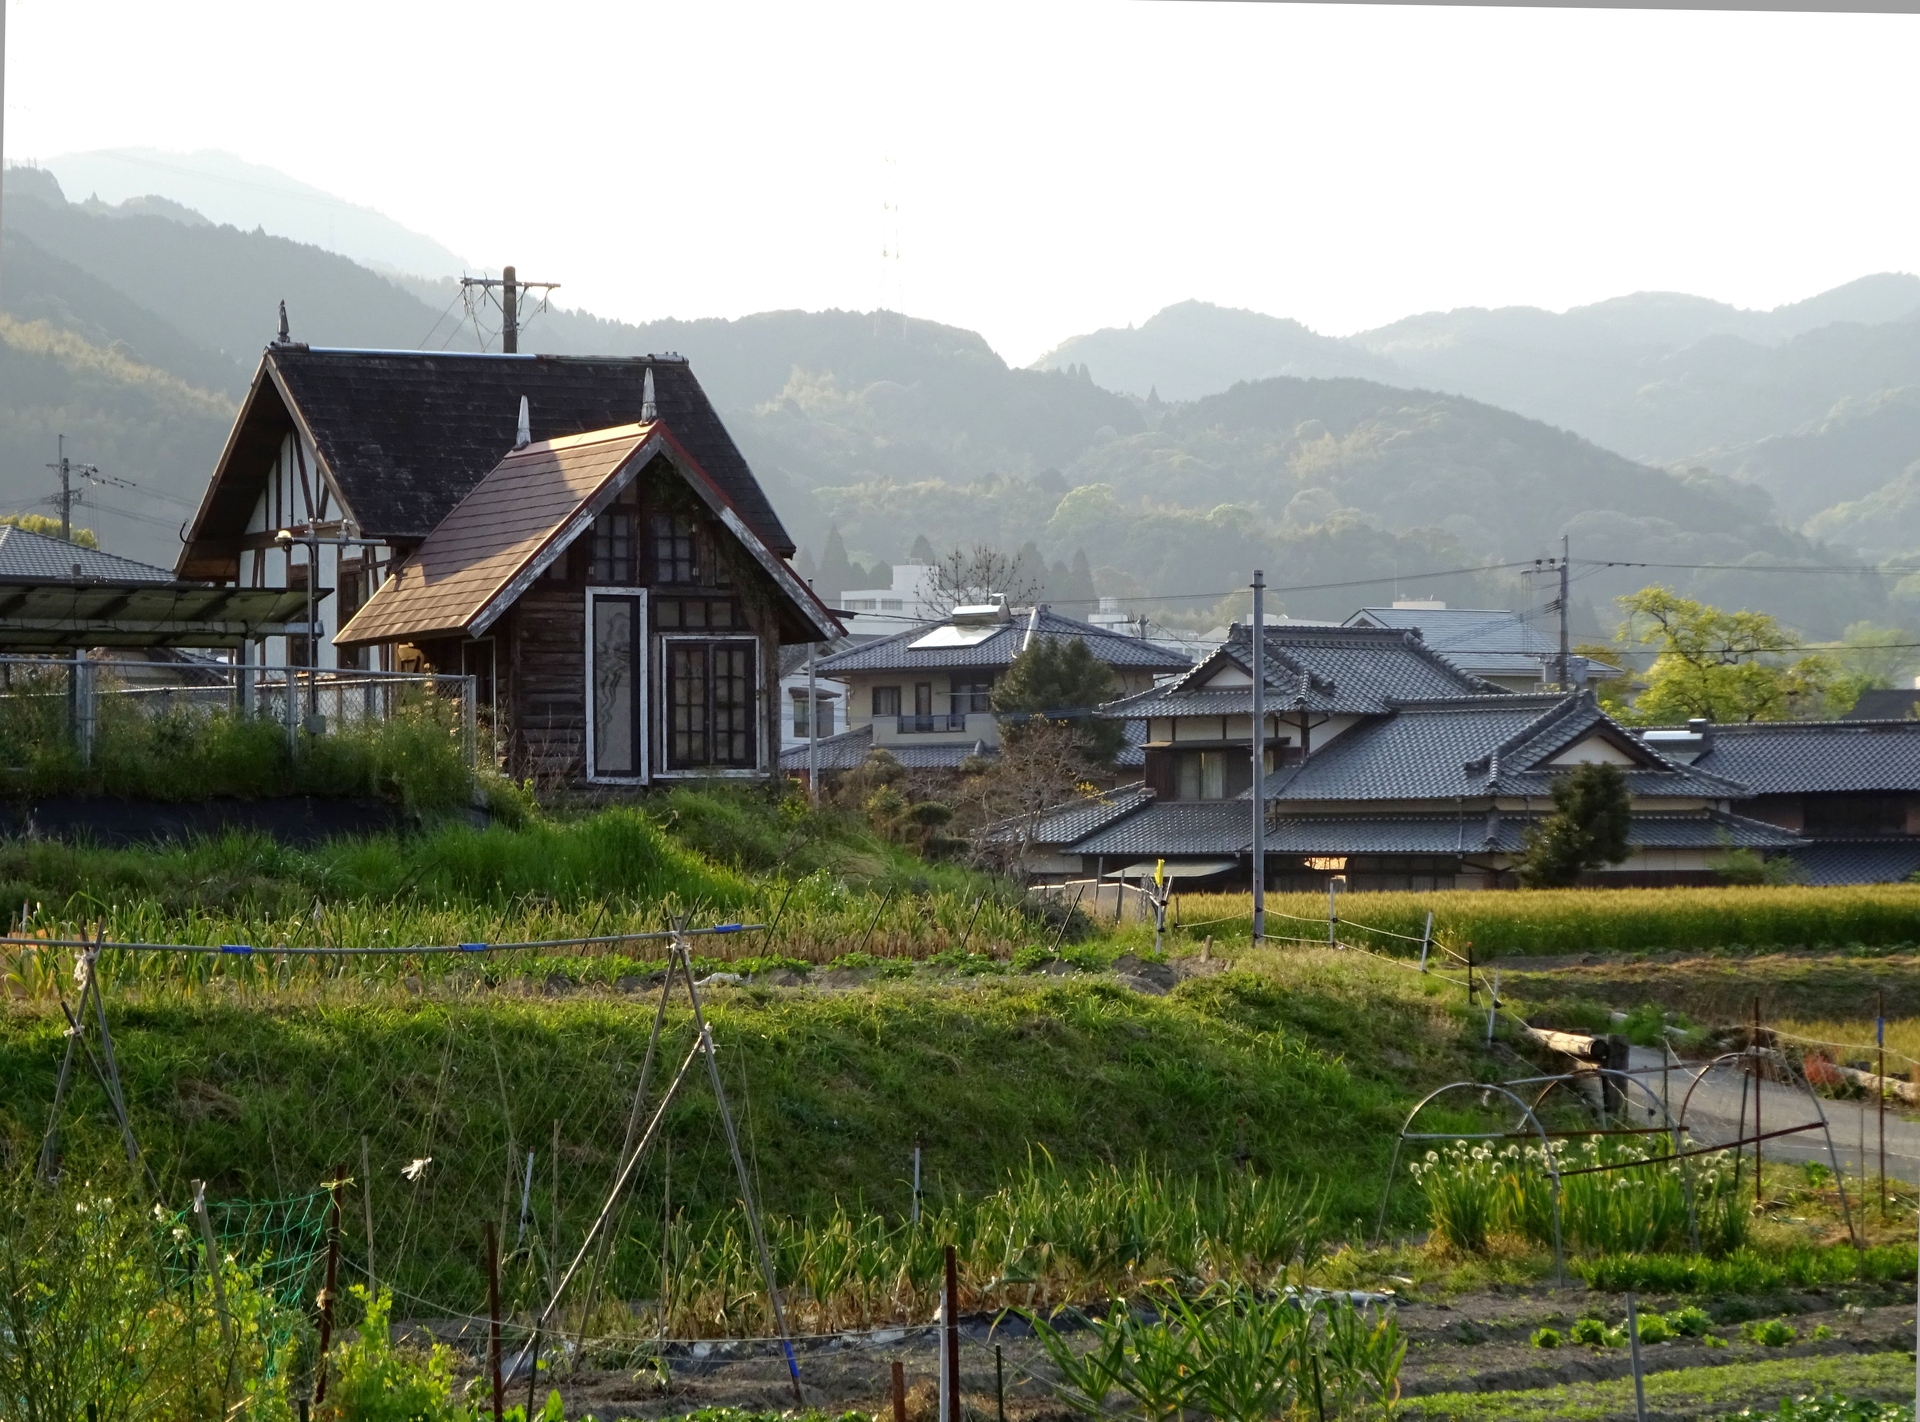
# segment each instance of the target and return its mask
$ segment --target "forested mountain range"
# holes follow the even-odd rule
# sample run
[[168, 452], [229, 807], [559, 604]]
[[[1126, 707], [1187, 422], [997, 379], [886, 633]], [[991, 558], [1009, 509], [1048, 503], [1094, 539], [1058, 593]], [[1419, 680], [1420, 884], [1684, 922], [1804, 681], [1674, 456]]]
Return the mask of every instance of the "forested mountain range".
[[[1407, 375], [1408, 350], [1449, 348], [1417, 322], [1376, 345], [1327, 340], [1293, 323], [1193, 306], [1162, 314], [1191, 375], [1132, 390], [1107, 388], [1095, 338], [1049, 369], [1011, 369], [976, 333], [887, 313], [771, 312], [741, 318], [625, 324], [558, 309], [534, 318], [522, 348], [617, 355], [672, 350], [688, 355], [800, 543], [818, 557], [835, 525], [856, 561], [899, 561], [922, 535], [938, 548], [979, 539], [1061, 564], [1084, 552], [1099, 590], [1156, 599], [1163, 614], [1205, 621], [1219, 596], [1260, 565], [1295, 615], [1334, 616], [1399, 592], [1522, 606], [1545, 600], [1506, 569], [1437, 575], [1553, 554], [1565, 532], [1579, 556], [1654, 563], [1832, 563], [1863, 540], [1842, 523], [1830, 548], [1774, 517], [1821, 444], [1852, 438], [1894, 469], [1916, 410], [1893, 398], [1828, 418], [1834, 429], [1773, 429], [1690, 470], [1637, 462], [1565, 428]], [[50, 491], [55, 434], [67, 433], [70, 453], [142, 488], [102, 490], [87, 519], [114, 551], [168, 563], [284, 298], [296, 338], [319, 344], [472, 348], [493, 333], [462, 318], [452, 285], [381, 274], [317, 247], [206, 220], [167, 201], [69, 203], [48, 173], [8, 169], [0, 257], [0, 510], [32, 507]], [[1776, 611], [1817, 636], [1860, 618], [1890, 619], [1884, 579], [1593, 568], [1576, 593], [1595, 632], [1613, 594], [1658, 578], [1702, 595]], [[1767, 357], [1818, 365], [1796, 348], [1840, 329], [1825, 317], [1873, 315], [1902, 301], [1897, 282], [1862, 283], [1799, 315], [1628, 301], [1587, 319], [1639, 341], [1654, 329], [1744, 343]], [[1227, 379], [1249, 350], [1263, 363], [1244, 384]], [[1374, 587], [1305, 588], [1369, 578]]]

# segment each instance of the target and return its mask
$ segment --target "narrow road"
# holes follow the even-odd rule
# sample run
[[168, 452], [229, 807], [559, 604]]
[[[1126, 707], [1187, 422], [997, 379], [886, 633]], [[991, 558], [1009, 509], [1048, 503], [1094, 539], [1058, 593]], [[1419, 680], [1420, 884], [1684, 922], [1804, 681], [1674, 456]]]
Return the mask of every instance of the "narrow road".
[[[1685, 1122], [1696, 1145], [1730, 1142], [1752, 1134], [1754, 1082], [1736, 1067], [1727, 1065], [1708, 1072], [1699, 1064], [1670, 1063], [1664, 1073], [1661, 1050], [1635, 1047], [1632, 1051], [1631, 1068], [1655, 1098], [1664, 1096], [1676, 1121], [1685, 1109]], [[1770, 1132], [1827, 1118], [1833, 1152], [1851, 1185], [1876, 1179], [1879, 1166], [1879, 1115], [1873, 1100], [1814, 1099], [1803, 1088], [1767, 1081], [1760, 1086], [1761, 1130]], [[1890, 1101], [1885, 1116], [1886, 1168], [1889, 1178], [1920, 1184], [1920, 1122], [1898, 1115]], [[1761, 1142], [1764, 1159], [1828, 1162], [1827, 1134], [1816, 1129]], [[1637, 1088], [1631, 1093], [1634, 1118], [1656, 1123], [1660, 1117]]]

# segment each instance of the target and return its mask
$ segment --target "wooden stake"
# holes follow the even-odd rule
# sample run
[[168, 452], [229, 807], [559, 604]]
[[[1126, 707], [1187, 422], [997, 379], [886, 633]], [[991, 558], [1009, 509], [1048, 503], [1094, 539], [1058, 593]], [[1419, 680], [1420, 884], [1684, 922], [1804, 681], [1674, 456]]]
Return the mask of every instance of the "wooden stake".
[[946, 1344], [943, 1361], [945, 1374], [948, 1415], [942, 1422], [961, 1422], [958, 1311], [957, 1262], [955, 1246], [948, 1244], [944, 1249], [943, 1334]]
[[368, 1139], [364, 1131], [360, 1137], [360, 1151], [362, 1171], [361, 1184], [364, 1214], [367, 1286], [371, 1298], [376, 1291], [375, 1272], [373, 1207], [372, 1200], [372, 1176], [370, 1168]]
[[1626, 1296], [1628, 1315], [1631, 1363], [1634, 1385], [1637, 1422], [1646, 1422], [1647, 1415], [1635, 1295], [1630, 1289]]
[[903, 1364], [897, 1359], [891, 1363], [891, 1391], [892, 1409], [894, 1422], [906, 1422], [906, 1402]]
[[498, 1241], [494, 1223], [490, 1218], [485, 1223], [485, 1247], [488, 1285], [489, 1339], [488, 1349], [492, 1403], [494, 1422], [502, 1422], [504, 1409], [501, 1355]]
[[1757, 994], [1753, 1000], [1753, 1042], [1755, 1158], [1755, 1206], [1763, 1205], [1762, 1168], [1762, 1125], [1761, 1096], [1764, 1079], [1760, 1051], [1760, 1008]]
[[191, 1182], [193, 1193], [193, 1208], [205, 1247], [211, 1290], [224, 1345], [231, 1354], [233, 1346], [231, 1322], [224, 1297], [224, 1287], [221, 1278], [221, 1257], [206, 1207], [203, 1181], [195, 1179]]
[[345, 1173], [344, 1169], [335, 1168], [330, 1183], [330, 1201], [327, 1219], [327, 1254], [323, 1287], [319, 1300], [319, 1364], [313, 1401], [316, 1406], [323, 1402], [326, 1394], [328, 1353], [332, 1335], [339, 1249], [340, 1201], [341, 1180]]

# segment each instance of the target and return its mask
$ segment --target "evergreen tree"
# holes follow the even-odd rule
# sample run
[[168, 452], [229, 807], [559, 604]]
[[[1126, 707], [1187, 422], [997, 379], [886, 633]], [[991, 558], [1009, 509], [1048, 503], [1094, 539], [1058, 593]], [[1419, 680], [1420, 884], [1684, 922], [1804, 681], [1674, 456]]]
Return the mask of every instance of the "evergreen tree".
[[907, 562], [925, 566], [933, 566], [939, 559], [926, 535], [922, 533], [917, 535], [909, 552]]
[[1568, 887], [1576, 883], [1583, 872], [1625, 860], [1630, 852], [1630, 799], [1625, 774], [1616, 766], [1588, 762], [1553, 784], [1554, 813], [1528, 829], [1519, 874], [1527, 887]]
[[795, 571], [803, 581], [812, 582], [816, 576], [816, 568], [810, 551], [803, 546], [799, 551], [793, 565]]
[[1072, 560], [1069, 579], [1070, 599], [1089, 612], [1098, 607], [1098, 597], [1093, 575], [1084, 549], [1077, 549]]
[[815, 590], [830, 604], [836, 603], [851, 584], [852, 570], [841, 535], [836, 524], [831, 528], [815, 580]]
[[1030, 539], [1019, 549], [1014, 558], [1010, 587], [1031, 587], [1033, 601], [1043, 601], [1047, 595], [1047, 565], [1036, 544]]
[[[1081, 639], [1074, 637], [1044, 637], [1015, 657], [992, 691], [991, 703], [996, 713], [1024, 713], [1038, 720], [1059, 720], [1071, 725], [1082, 754], [1097, 764], [1110, 764], [1125, 743], [1124, 723], [1086, 714], [1115, 695], [1115, 677], [1110, 667], [1096, 658]], [[1022, 726], [1018, 722], [1006, 728], [1005, 734], [1017, 740]]]

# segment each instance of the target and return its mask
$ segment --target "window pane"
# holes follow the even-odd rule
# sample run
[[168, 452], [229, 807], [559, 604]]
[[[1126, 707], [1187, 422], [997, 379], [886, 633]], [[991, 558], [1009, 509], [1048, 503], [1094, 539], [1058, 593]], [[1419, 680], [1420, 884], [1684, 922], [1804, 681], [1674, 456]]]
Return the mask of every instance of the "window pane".
[[638, 688], [635, 625], [637, 613], [636, 598], [594, 598], [593, 603], [593, 656], [591, 670], [593, 696], [595, 775], [627, 776], [639, 774], [637, 727]]
[[1193, 801], [1201, 798], [1200, 759], [1198, 753], [1188, 753], [1175, 756], [1177, 775], [1176, 798], [1183, 801]]
[[636, 582], [634, 563], [634, 516], [630, 509], [613, 508], [599, 516], [593, 524], [593, 555], [590, 575], [593, 581], [603, 584], [624, 585]]
[[713, 709], [712, 724], [713, 759], [716, 763], [739, 767], [750, 767], [754, 764], [753, 707], [753, 646], [741, 643], [722, 643], [715, 646], [711, 654], [714, 671], [712, 698]]
[[1224, 752], [1210, 751], [1200, 753], [1202, 786], [1201, 799], [1217, 800], [1226, 798], [1225, 774], [1226, 766]]
[[900, 712], [900, 688], [896, 686], [874, 687], [872, 694], [872, 714], [877, 717], [888, 716], [897, 716]]
[[669, 643], [670, 712], [669, 739], [673, 766], [683, 768], [708, 764], [708, 647], [702, 644]]

